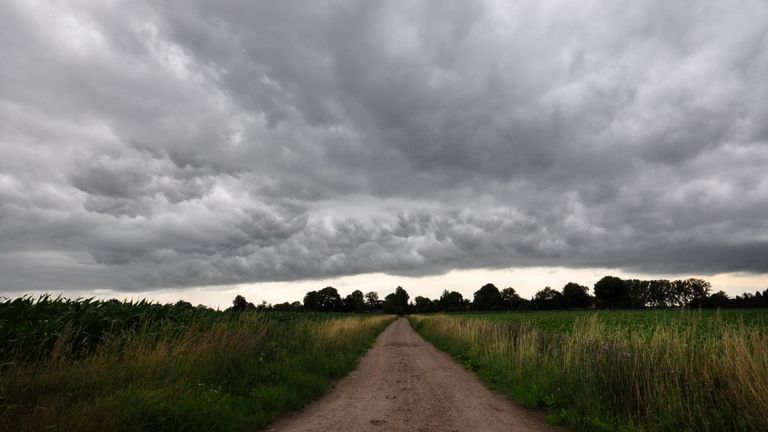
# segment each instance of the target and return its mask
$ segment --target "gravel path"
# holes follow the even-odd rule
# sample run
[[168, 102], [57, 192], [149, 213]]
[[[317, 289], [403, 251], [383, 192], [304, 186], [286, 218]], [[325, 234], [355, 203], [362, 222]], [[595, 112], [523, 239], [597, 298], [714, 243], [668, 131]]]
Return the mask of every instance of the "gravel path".
[[328, 395], [307, 406], [304, 410], [275, 423], [269, 430], [285, 432], [380, 431], [555, 431], [561, 429], [546, 425], [542, 414], [521, 408], [484, 387], [477, 377], [460, 366], [447, 354], [434, 348], [412, 329], [407, 319], [400, 318], [384, 330], [371, 349], [361, 360], [357, 369], [338, 382]]

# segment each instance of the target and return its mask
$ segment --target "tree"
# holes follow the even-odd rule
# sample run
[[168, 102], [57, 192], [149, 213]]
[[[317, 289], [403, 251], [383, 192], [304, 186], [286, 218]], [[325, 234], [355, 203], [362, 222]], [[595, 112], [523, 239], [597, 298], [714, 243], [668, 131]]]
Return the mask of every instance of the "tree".
[[395, 291], [395, 296], [397, 297], [398, 301], [399, 304], [404, 307], [407, 307], [409, 298], [410, 298], [409, 295], [406, 290], [405, 290], [400, 286], [398, 286]]
[[435, 311], [435, 306], [434, 302], [430, 299], [422, 296], [417, 296], [415, 299], [414, 310], [418, 313], [427, 313]]
[[537, 309], [559, 309], [564, 308], [564, 301], [563, 294], [556, 290], [549, 287], [546, 287], [536, 293], [532, 302], [534, 307]]
[[651, 307], [662, 308], [671, 305], [673, 301], [673, 296], [672, 283], [668, 280], [652, 280], [648, 282], [648, 291], [646, 296], [647, 302]]
[[303, 305], [306, 310], [315, 311], [320, 311], [320, 300], [319, 295], [317, 291], [308, 291], [303, 300]]
[[472, 308], [476, 310], [499, 310], [504, 307], [504, 303], [501, 294], [496, 286], [490, 283], [483, 286], [479, 290], [474, 293], [473, 298]]
[[366, 306], [364, 296], [362, 292], [357, 289], [350, 294], [345, 297], [344, 302], [344, 310], [350, 312], [360, 312], [364, 311]]
[[742, 295], [738, 295], [730, 302], [733, 307], [745, 308], [743, 307], [751, 307], [755, 304], [755, 300], [754, 296], [750, 293], [743, 293]]
[[504, 308], [508, 310], [515, 310], [526, 309], [528, 301], [519, 296], [516, 292], [514, 288], [509, 287], [502, 290], [500, 294], [504, 305]]
[[175, 305], [176, 308], [190, 310], [194, 308], [191, 303], [183, 300], [179, 300]]
[[384, 313], [388, 313], [402, 315], [406, 314], [408, 310], [408, 304], [409, 296], [406, 290], [399, 286], [395, 289], [395, 292], [386, 296], [384, 301], [383, 308]]
[[682, 293], [680, 306], [690, 305], [694, 303], [699, 304], [707, 298], [711, 290], [711, 284], [705, 280], [694, 278], [690, 278], [682, 281]]
[[318, 302], [319, 310], [328, 312], [339, 311], [343, 310], [343, 306], [341, 298], [337, 290], [333, 287], [328, 287], [324, 288], [318, 292]]
[[650, 282], [645, 280], [632, 279], [630, 280], [625, 280], [624, 282], [627, 288], [629, 295], [631, 308], [643, 308], [651, 302], [650, 289], [649, 290]]
[[366, 306], [368, 310], [378, 310], [382, 308], [382, 303], [377, 293], [372, 291], [365, 294]]
[[448, 311], [453, 311], [466, 310], [469, 305], [469, 301], [464, 299], [462, 294], [455, 291], [451, 291], [445, 290], [437, 302], [439, 310]]
[[697, 301], [695, 299], [692, 305], [695, 307], [710, 308], [722, 308], [729, 307], [731, 299], [729, 297], [724, 291], [719, 291], [715, 293], [702, 300], [697, 305]]
[[668, 292], [667, 299], [667, 305], [677, 307], [684, 307], [687, 296], [685, 292], [686, 288], [682, 280], [676, 280], [669, 283], [670, 288]]
[[284, 312], [290, 311], [292, 310], [291, 305], [292, 304], [288, 302], [285, 302], [281, 303], [277, 303], [272, 306], [273, 311]]
[[612, 308], [628, 308], [630, 305], [630, 299], [627, 287], [623, 280], [617, 277], [611, 276], [605, 276], [596, 283], [595, 284], [594, 289], [595, 295], [599, 302], [601, 307]]
[[252, 311], [256, 309], [253, 303], [247, 302], [243, 295], [237, 295], [233, 301], [233, 306], [229, 310], [237, 312]]
[[572, 282], [569, 282], [563, 287], [562, 292], [564, 306], [571, 308], [586, 308], [592, 303], [588, 292], [590, 290], [585, 286], [580, 285]]
[[685, 280], [676, 280], [671, 282], [666, 301], [668, 306], [684, 307], [691, 304], [695, 299], [699, 303], [706, 298], [710, 291], [711, 285], [707, 282], [703, 280], [694, 278], [690, 278]]

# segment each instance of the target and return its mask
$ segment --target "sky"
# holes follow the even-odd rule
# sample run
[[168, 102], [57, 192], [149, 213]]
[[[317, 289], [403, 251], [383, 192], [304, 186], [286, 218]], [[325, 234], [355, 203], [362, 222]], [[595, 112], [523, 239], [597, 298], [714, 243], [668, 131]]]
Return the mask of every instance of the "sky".
[[0, 4], [0, 297], [52, 291], [69, 296], [181, 299], [223, 307], [238, 293], [253, 301], [299, 300], [307, 290], [333, 285], [343, 292], [379, 290], [383, 295], [401, 284], [414, 295], [438, 295], [445, 287], [470, 294], [486, 282], [515, 287], [527, 297], [545, 286], [559, 287], [571, 280], [590, 286], [604, 274], [649, 278], [703, 277], [731, 294], [768, 288], [768, 5], [763, 0], [724, 1], [640, 0], [624, 4], [608, 1], [268, 1], [204, 0], [65, 1], [9, 0]]

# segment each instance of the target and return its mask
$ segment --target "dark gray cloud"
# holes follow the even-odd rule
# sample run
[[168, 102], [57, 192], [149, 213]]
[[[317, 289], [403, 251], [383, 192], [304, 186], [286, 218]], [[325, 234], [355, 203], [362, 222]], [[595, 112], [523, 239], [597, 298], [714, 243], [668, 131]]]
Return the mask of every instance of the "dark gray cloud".
[[758, 0], [739, 3], [640, 1], [629, 6], [603, 2], [324, 1], [313, 2], [165, 1], [44, 3], [14, 0], [0, 4], [0, 248], [0, 291], [89, 287], [127, 290], [240, 282], [287, 280], [377, 272], [412, 275], [433, 274], [459, 268], [530, 266], [610, 267], [644, 272], [705, 273], [740, 271], [768, 273], [768, 54], [768, 5]]

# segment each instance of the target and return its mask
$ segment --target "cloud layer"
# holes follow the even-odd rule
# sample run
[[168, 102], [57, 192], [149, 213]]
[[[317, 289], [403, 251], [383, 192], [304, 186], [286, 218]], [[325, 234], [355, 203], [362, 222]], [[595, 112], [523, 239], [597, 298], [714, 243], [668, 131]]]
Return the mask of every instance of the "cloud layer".
[[665, 273], [768, 272], [768, 20], [768, 5], [759, 0], [731, 3], [643, 0], [628, 6], [605, 1], [584, 2], [498, 1], [275, 2], [170, 0], [122, 2], [81, 1], [63, 2], [10, 1], [0, 4], [0, 259], [0, 291], [87, 287], [125, 290], [311, 278], [378, 272], [414, 275], [435, 274], [454, 269], [552, 265], [578, 267], [596, 266]]

